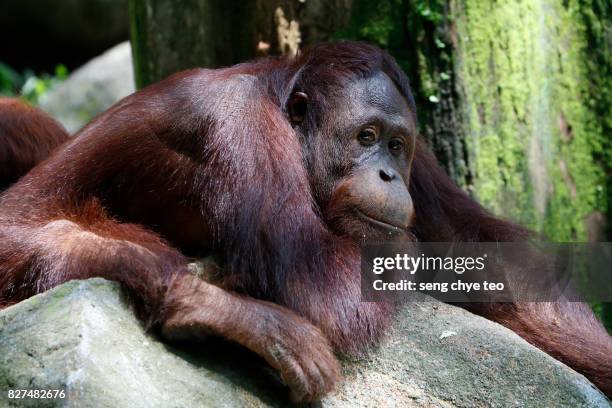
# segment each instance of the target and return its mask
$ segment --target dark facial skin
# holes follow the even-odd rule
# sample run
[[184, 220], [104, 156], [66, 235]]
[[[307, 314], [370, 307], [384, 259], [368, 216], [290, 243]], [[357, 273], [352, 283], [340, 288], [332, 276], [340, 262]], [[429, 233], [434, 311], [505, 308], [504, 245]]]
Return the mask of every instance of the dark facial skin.
[[313, 131], [308, 129], [297, 129], [309, 133], [308, 137], [312, 143], [307, 153], [309, 170], [315, 198], [331, 228], [340, 235], [348, 235], [360, 241], [373, 241], [406, 238], [406, 230], [411, 222], [414, 210], [408, 187], [411, 161], [414, 151], [416, 133], [414, 118], [405, 99], [388, 76], [382, 72], [369, 78], [352, 82], [335, 94], [331, 106], [326, 107], [320, 126]]

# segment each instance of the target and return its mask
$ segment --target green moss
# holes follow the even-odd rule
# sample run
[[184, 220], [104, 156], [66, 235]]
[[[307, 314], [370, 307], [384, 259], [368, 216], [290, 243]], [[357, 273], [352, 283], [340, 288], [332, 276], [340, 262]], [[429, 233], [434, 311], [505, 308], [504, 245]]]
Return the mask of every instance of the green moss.
[[589, 103], [589, 83], [592, 79], [586, 64], [588, 45], [583, 21], [576, 1], [564, 5], [558, 0], [529, 0], [505, 3], [476, 0], [463, 0], [452, 3], [458, 31], [458, 74], [462, 79], [468, 139], [474, 173], [474, 189], [481, 202], [495, 212], [518, 220], [541, 231], [556, 241], [586, 240], [585, 217], [595, 210], [606, 211], [604, 169], [594, 158], [602, 153], [604, 134], [600, 119]]

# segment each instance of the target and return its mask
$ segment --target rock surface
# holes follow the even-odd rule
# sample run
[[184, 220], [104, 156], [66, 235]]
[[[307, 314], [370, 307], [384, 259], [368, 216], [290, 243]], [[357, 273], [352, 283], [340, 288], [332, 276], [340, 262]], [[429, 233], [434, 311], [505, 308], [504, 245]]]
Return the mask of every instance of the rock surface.
[[[209, 340], [196, 344], [168, 345], [145, 333], [125, 303], [118, 285], [101, 279], [72, 281], [0, 312], [0, 406], [52, 407], [56, 406], [77, 407], [256, 407], [287, 406], [286, 392], [276, 376], [259, 358], [240, 348], [218, 340]], [[392, 331], [378, 350], [364, 360], [344, 362], [344, 381], [320, 404], [325, 407], [610, 407], [610, 402], [582, 376], [533, 347], [505, 328], [452, 306], [428, 301], [407, 304]], [[7, 389], [66, 389], [68, 396], [66, 400], [8, 400]]]
[[95, 58], [74, 72], [62, 83], [42, 96], [39, 102], [40, 107], [62, 123], [70, 133], [74, 133], [87, 123], [95, 116], [108, 108], [117, 101], [134, 92], [135, 88], [130, 44], [126, 41], [112, 48], [103, 54]]

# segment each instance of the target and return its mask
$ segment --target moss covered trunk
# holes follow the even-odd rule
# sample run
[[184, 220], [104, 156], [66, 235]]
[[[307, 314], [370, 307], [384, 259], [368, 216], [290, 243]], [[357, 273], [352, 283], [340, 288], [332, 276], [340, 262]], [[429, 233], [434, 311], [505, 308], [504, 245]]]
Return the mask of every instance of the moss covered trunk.
[[609, 165], [609, 112], [601, 112], [605, 105], [610, 106], [610, 89], [603, 86], [610, 78], [605, 65], [593, 65], [593, 54], [608, 47], [606, 43], [590, 36], [595, 24], [603, 31], [604, 3], [554, 0], [536, 0], [504, 2], [462, 0], [451, 2], [450, 16], [453, 20], [455, 44], [455, 72], [459, 92], [462, 96], [466, 147], [474, 194], [488, 207], [497, 213], [517, 219], [560, 241], [604, 240], [602, 228], [607, 207], [606, 192], [606, 170]]

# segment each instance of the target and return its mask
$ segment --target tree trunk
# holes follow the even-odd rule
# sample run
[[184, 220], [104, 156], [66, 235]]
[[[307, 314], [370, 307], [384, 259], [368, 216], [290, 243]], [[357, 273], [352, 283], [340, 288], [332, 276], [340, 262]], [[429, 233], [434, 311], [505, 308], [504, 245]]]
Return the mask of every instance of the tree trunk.
[[136, 83], [138, 88], [159, 80], [175, 72], [195, 67], [208, 67], [213, 68], [231, 65], [251, 59], [259, 55], [276, 55], [281, 52], [277, 31], [278, 21], [276, 16], [277, 8], [281, 9], [287, 22], [298, 21], [302, 46], [325, 40], [338, 28], [348, 23], [351, 0], [337, 0], [329, 1], [309, 0], [304, 2], [295, 0], [255, 0], [233, 1], [211, 0], [186, 0], [179, 2], [171, 0], [130, 0], [129, 7]]
[[179, 2], [168, 0], [130, 0], [129, 7], [133, 55], [136, 83], [139, 88], [182, 70], [195, 67], [215, 67], [231, 64], [251, 57], [254, 46], [254, 20], [251, 18], [255, 11], [253, 1], [233, 2], [214, 0], [187, 0]]
[[597, 111], [597, 99], [601, 103], [599, 84], [609, 80], [609, 74], [591, 64], [594, 49], [606, 49], [606, 43], [593, 43], [588, 34], [589, 24], [600, 24], [596, 4], [581, 4], [577, 1], [541, 0], [514, 2], [487, 2], [467, 0], [454, 2], [451, 6], [451, 15], [455, 22], [456, 56], [455, 72], [464, 102], [463, 108], [468, 155], [475, 193], [483, 203], [500, 214], [515, 217], [559, 241], [605, 240], [601, 227], [606, 207], [606, 164], [604, 146], [609, 140], [609, 98], [607, 115]]

